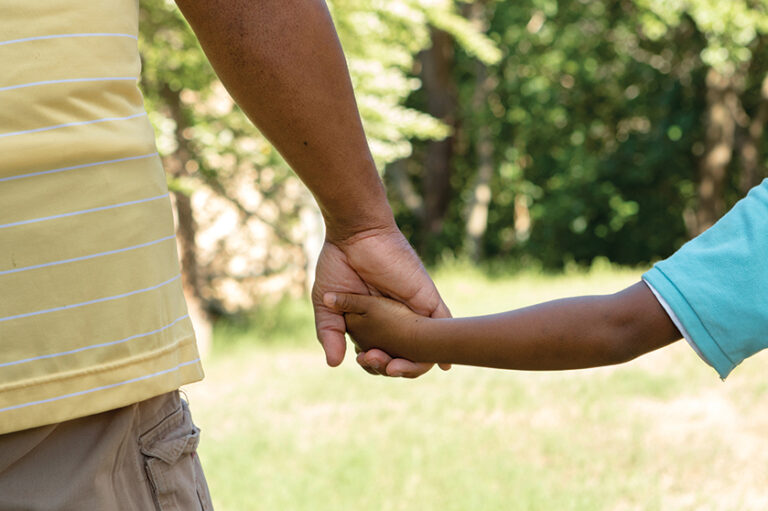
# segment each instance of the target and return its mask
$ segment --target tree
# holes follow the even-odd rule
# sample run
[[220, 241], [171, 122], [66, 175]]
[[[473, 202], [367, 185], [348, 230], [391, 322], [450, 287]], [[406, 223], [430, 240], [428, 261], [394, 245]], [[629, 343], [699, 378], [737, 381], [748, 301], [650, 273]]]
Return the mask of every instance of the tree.
[[[666, 256], [718, 216], [763, 175], [763, 127], [768, 112], [762, 87], [766, 74], [766, 51], [762, 34], [764, 2], [727, 3], [648, 0], [527, 0], [521, 1], [491, 0], [466, 7], [467, 17], [486, 23], [488, 35], [504, 54], [498, 65], [484, 66], [458, 48], [452, 53], [454, 103], [454, 134], [449, 157], [450, 187], [439, 233], [430, 232], [422, 218], [403, 202], [397, 209], [399, 219], [430, 261], [438, 260], [445, 251], [479, 257], [539, 262], [557, 268], [570, 261], [588, 264], [598, 255], [623, 264], [647, 263]], [[418, 143], [414, 155], [396, 168], [396, 190], [413, 189], [407, 202], [416, 206], [430, 191], [427, 149]], [[423, 89], [413, 93], [409, 105], [427, 110], [429, 92]], [[740, 79], [728, 78], [719, 90], [717, 77], [729, 69], [740, 70]]]
[[[755, 56], [765, 52], [765, 36], [768, 31], [768, 2], [743, 0], [720, 2], [712, 0], [679, 0], [671, 2], [656, 0], [637, 0], [638, 5], [644, 10], [644, 30], [651, 38], [657, 38], [679, 25], [684, 17], [690, 17], [706, 40], [706, 46], [701, 53], [701, 59], [708, 67], [707, 78], [706, 149], [700, 160], [699, 169], [698, 197], [699, 201], [694, 234], [702, 232], [711, 225], [726, 211], [725, 190], [728, 172], [737, 144], [741, 146], [743, 172], [740, 191], [744, 192], [759, 182], [761, 138], [766, 116], [764, 85], [768, 86], [765, 76], [766, 70]], [[751, 85], [757, 74], [760, 91], [756, 112], [752, 116], [745, 110], [741, 97]]]
[[[216, 315], [251, 308], [270, 293], [279, 295], [310, 285], [318, 240], [322, 241], [322, 224], [315, 203], [281, 158], [260, 135], [229, 98], [207, 62], [195, 38], [170, 0], [141, 0], [140, 48], [143, 62], [142, 85], [174, 197], [180, 255], [185, 272], [184, 289], [202, 346], [208, 344], [211, 320]], [[452, 1], [444, 0], [422, 0], [366, 1], [334, 0], [328, 3], [346, 53], [358, 104], [374, 158], [382, 170], [385, 164], [410, 155], [412, 139], [440, 139], [448, 135], [449, 127], [426, 113], [404, 106], [405, 98], [421, 84], [411, 73], [415, 55], [428, 46], [431, 26], [450, 32], [470, 53], [484, 55], [495, 52], [493, 45], [458, 14]]]

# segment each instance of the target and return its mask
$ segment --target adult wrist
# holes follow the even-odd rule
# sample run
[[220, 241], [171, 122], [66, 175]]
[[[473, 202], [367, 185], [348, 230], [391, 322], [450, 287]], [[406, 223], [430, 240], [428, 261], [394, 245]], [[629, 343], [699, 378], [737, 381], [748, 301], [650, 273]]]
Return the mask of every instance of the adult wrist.
[[338, 245], [351, 245], [358, 241], [375, 236], [391, 234], [399, 231], [388, 203], [384, 202], [373, 211], [369, 208], [365, 211], [350, 211], [344, 215], [338, 217], [324, 212], [324, 218], [326, 229], [326, 240]]

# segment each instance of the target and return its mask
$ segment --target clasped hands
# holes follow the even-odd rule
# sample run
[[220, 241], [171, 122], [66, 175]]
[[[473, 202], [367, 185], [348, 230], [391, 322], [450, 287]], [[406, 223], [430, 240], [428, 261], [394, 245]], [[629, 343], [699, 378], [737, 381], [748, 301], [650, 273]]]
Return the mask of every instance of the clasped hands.
[[[398, 325], [412, 326], [419, 317], [450, 318], [450, 313], [418, 257], [399, 230], [395, 226], [362, 232], [342, 241], [327, 239], [319, 256], [312, 296], [317, 336], [325, 352], [328, 365], [337, 367], [344, 358], [346, 347], [345, 332], [349, 329], [358, 347], [357, 363], [371, 374], [415, 378], [428, 371], [435, 364], [414, 362], [397, 356], [406, 353], [395, 343], [406, 344], [411, 333], [411, 328], [392, 328]], [[392, 301], [365, 301], [366, 295], [391, 297]], [[355, 312], [363, 307], [370, 310], [364, 321], [357, 321], [363, 317]], [[372, 347], [386, 340], [389, 353]], [[377, 337], [376, 332], [386, 331], [386, 339]], [[347, 295], [365, 295], [358, 297], [351, 297]]]

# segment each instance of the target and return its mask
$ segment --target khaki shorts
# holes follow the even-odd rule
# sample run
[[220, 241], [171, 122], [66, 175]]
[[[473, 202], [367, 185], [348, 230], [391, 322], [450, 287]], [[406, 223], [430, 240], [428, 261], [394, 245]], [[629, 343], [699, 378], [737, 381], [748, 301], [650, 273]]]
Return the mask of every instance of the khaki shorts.
[[196, 451], [200, 431], [193, 423], [186, 403], [180, 399], [178, 392], [172, 392], [126, 407], [78, 419], [0, 436], [0, 511], [91, 511], [212, 510], [211, 499]]

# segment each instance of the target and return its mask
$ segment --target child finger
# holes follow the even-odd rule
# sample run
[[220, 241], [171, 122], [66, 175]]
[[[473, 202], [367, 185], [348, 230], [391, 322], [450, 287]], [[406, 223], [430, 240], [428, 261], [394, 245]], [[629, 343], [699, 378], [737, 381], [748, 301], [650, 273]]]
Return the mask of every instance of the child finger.
[[341, 312], [348, 312], [361, 314], [366, 312], [368, 308], [366, 306], [367, 300], [371, 300], [371, 297], [363, 295], [340, 293], [326, 293], [323, 298], [324, 305]]

